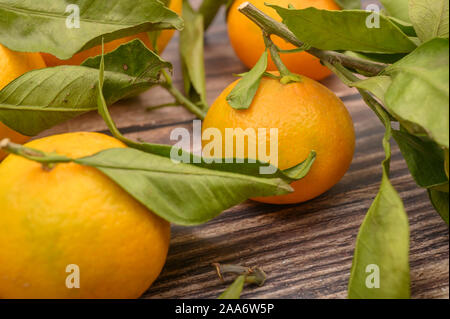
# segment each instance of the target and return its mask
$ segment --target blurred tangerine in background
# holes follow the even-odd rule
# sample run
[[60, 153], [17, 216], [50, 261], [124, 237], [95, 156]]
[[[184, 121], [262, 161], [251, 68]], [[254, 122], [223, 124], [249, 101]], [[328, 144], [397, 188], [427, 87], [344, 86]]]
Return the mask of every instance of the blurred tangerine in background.
[[[250, 69], [256, 64], [262, 54], [265, 50], [265, 46], [261, 30], [258, 26], [244, 15], [238, 11], [238, 7], [249, 0], [235, 0], [232, 5], [229, 11], [227, 20], [228, 32], [231, 44], [240, 60]], [[330, 70], [321, 64], [319, 59], [306, 52], [299, 52], [295, 53], [280, 53], [283, 62], [291, 72], [305, 75], [316, 80], [322, 80], [331, 74]], [[309, 7], [314, 7], [319, 9], [334, 10], [342, 9], [332, 0], [273, 0], [269, 1], [263, 0], [252, 0], [251, 3], [256, 7], [274, 19], [281, 22], [282, 20], [275, 10], [265, 5], [266, 2], [287, 8], [290, 3], [297, 9], [303, 9]], [[270, 37], [278, 47], [283, 50], [288, 50], [295, 49], [295, 46], [276, 36]], [[277, 68], [270, 57], [267, 70], [274, 72]]]
[[[41, 53], [48, 67], [63, 65], [81, 65], [86, 59], [102, 54], [102, 46], [99, 45], [77, 53], [74, 56], [67, 60], [62, 60], [48, 53]], [[140, 39], [149, 49], [154, 50], [152, 43], [146, 31], [135, 35], [129, 36], [109, 42], [104, 44], [104, 50], [105, 54], [115, 50], [118, 47], [123, 44], [131, 41], [135, 39]], [[175, 30], [171, 29], [160, 31], [157, 41], [158, 52], [162, 53], [174, 34]], [[179, 14], [181, 14], [182, 6], [182, 0], [171, 0], [170, 3], [169, 8]]]

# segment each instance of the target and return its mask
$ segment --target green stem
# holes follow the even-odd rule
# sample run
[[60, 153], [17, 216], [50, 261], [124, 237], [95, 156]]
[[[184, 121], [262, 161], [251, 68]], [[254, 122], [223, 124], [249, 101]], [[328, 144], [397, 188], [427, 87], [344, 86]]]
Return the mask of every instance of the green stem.
[[41, 163], [45, 169], [49, 170], [53, 168], [54, 164], [61, 163], [68, 163], [74, 160], [65, 156], [54, 153], [49, 153], [45, 152], [35, 149], [26, 147], [12, 142], [7, 138], [0, 141], [0, 150], [3, 150], [9, 153], [14, 154], [33, 161]]
[[255, 284], [261, 286], [265, 283], [267, 277], [264, 271], [259, 267], [250, 268], [248, 267], [244, 267], [239, 265], [225, 264], [214, 263], [212, 264], [216, 269], [217, 273], [220, 279], [223, 280], [223, 274], [229, 273], [237, 275], [244, 275], [247, 283]]
[[152, 106], [146, 108], [147, 111], [151, 111], [167, 107], [174, 107], [181, 106], [177, 103], [172, 102], [170, 103], [166, 103], [158, 105]]
[[[268, 35], [275, 35], [280, 37], [294, 45], [301, 48], [306, 48], [305, 44], [301, 41], [283, 24], [276, 21], [264, 13], [249, 2], [245, 2], [237, 9], [255, 23]], [[341, 53], [313, 48], [309, 48], [305, 51], [315, 56], [324, 62], [327, 62], [333, 64], [337, 62], [348, 68], [364, 71], [366, 74], [374, 76], [377, 75], [385, 69], [389, 65], [381, 63], [369, 61], [355, 57], [351, 57]]]
[[[356, 82], [361, 80], [354, 75], [351, 71], [347, 69], [341, 64], [336, 62], [332, 63], [325, 62], [324, 65], [333, 71], [341, 80], [345, 84], [350, 87], [355, 87], [354, 84]], [[385, 121], [383, 114], [390, 114], [384, 110], [384, 106], [379, 103], [376, 99], [372, 97], [368, 91], [358, 88], [356, 88], [366, 103], [372, 110], [377, 116], [384, 125]]]
[[270, 35], [264, 34], [264, 39], [266, 47], [268, 48], [271, 55], [272, 60], [276, 66], [280, 73], [281, 77], [287, 76], [291, 75], [291, 73], [287, 67], [286, 67], [282, 61], [277, 48], [273, 42], [270, 37]]
[[184, 107], [199, 118], [204, 119], [206, 115], [206, 112], [204, 111], [191, 101], [187, 98], [173, 85], [173, 81], [169, 74], [164, 70], [163, 69], [162, 73], [166, 80], [166, 82], [161, 84], [161, 86], [167, 90], [175, 99], [179, 104], [180, 105]]
[[264, 42], [270, 53], [272, 60], [276, 66], [280, 73], [281, 78], [280, 81], [283, 84], [287, 84], [293, 82], [299, 82], [301, 81], [301, 77], [295, 74], [290, 72], [288, 68], [283, 63], [279, 54], [279, 50], [275, 44], [273, 42], [268, 34], [264, 34]]

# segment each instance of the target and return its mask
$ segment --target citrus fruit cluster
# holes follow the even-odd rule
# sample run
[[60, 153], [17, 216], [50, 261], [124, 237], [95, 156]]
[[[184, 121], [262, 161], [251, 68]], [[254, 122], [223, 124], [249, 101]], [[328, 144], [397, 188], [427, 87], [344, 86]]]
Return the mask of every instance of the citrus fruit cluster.
[[[170, 242], [170, 224], [147, 209], [97, 169], [72, 163], [58, 164], [50, 168], [16, 155], [9, 155], [0, 165], [0, 263], [0, 298], [138, 298], [154, 282], [164, 266]], [[296, 165], [312, 151], [316, 151], [317, 159], [306, 177], [292, 184], [294, 190], [291, 194], [273, 197], [255, 198], [256, 201], [275, 204], [287, 204], [304, 202], [323, 194], [341, 179], [349, 167], [354, 153], [355, 141], [353, 122], [344, 105], [336, 95], [314, 79], [322, 79], [331, 73], [316, 58], [304, 52], [292, 54], [282, 54], [283, 61], [292, 72], [303, 74], [297, 82], [282, 84], [276, 71], [270, 76], [264, 76], [249, 108], [243, 111], [232, 108], [227, 101], [227, 97], [240, 80], [229, 85], [211, 106], [203, 123], [203, 129], [216, 128], [224, 135], [227, 128], [256, 128], [278, 129], [278, 168], [287, 169]], [[71, 59], [63, 61], [49, 54], [13, 52], [0, 44], [0, 90], [21, 75], [32, 70], [61, 65], [80, 65], [85, 59], [102, 54], [100, 45], [74, 55]], [[24, 146], [47, 152], [53, 152], [73, 158], [88, 156], [107, 149], [127, 147], [121, 142], [104, 134], [80, 132], [52, 136], [32, 141]], [[245, 0], [236, 0], [231, 7], [228, 17], [228, 30], [232, 46], [241, 60], [250, 68], [254, 66], [265, 49], [260, 29], [236, 10]], [[311, 6], [332, 10], [340, 9], [332, 0], [280, 0], [273, 3], [283, 6], [292, 3], [297, 9]], [[147, 33], [134, 35], [104, 44], [105, 53], [111, 52], [120, 45], [137, 38], [153, 49]], [[0, 140], [7, 138], [21, 145], [30, 139], [0, 123]], [[69, 265], [77, 265], [81, 278], [79, 289], [67, 289], [67, 270]], [[157, 44], [160, 53], [173, 35], [173, 30], [161, 31]], [[274, 10], [264, 6], [264, 0], [254, 0], [254, 5], [275, 18]], [[182, 0], [172, 0], [169, 7], [180, 14]], [[280, 39], [273, 39], [283, 51], [293, 48]], [[273, 61], [269, 61], [268, 70], [276, 70]], [[0, 151], [0, 161], [7, 155]]]

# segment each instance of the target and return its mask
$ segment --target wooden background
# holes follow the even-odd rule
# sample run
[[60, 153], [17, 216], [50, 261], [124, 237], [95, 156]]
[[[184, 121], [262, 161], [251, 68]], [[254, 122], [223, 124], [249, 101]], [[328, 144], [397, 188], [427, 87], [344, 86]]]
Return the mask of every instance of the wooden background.
[[[283, 206], [268, 205], [249, 201], [230, 209], [209, 223], [196, 227], [172, 227], [172, 240], [167, 262], [161, 275], [151, 288], [144, 294], [143, 298], [216, 298], [233, 279], [228, 277], [225, 284], [219, 280], [211, 263], [215, 262], [239, 264], [250, 266], [260, 265], [267, 272], [268, 280], [263, 287], [247, 286], [244, 291], [242, 298], [345, 298], [356, 236], [364, 216], [377, 192], [381, 178], [381, 163], [384, 157], [382, 147], [383, 127], [355, 91], [343, 86], [336, 78], [332, 77], [322, 82], [339, 95], [348, 108], [354, 120], [357, 138], [356, 151], [352, 166], [341, 182], [328, 192], [316, 199], [303, 204]], [[410, 176], [398, 148], [394, 146], [391, 172], [393, 184], [403, 198], [410, 222], [411, 240], [410, 260], [413, 298], [449, 298], [449, 236], [448, 228], [431, 206], [425, 191], [418, 188]], [[151, 142], [173, 144], [169, 138], [171, 130], [178, 127], [192, 128], [193, 116], [182, 108], [168, 108], [147, 112], [144, 107], [172, 101], [162, 89], [155, 88], [136, 98], [119, 103], [111, 108], [112, 114], [122, 132], [128, 137]], [[245, 68], [236, 57], [229, 43], [223, 13], [206, 35], [206, 62], [208, 99], [211, 104], [222, 90], [235, 79], [232, 74], [244, 72]], [[39, 137], [70, 131], [95, 131], [107, 133], [107, 129], [101, 118], [95, 113], [89, 113], [43, 133]], [[175, 82], [181, 88], [181, 78], [176, 36], [162, 56], [175, 64]]]

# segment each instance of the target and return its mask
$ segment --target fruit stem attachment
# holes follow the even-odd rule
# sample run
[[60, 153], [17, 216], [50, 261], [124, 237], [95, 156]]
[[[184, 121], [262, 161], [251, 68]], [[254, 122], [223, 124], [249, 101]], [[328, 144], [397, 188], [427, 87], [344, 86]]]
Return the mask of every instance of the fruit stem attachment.
[[26, 147], [22, 145], [11, 142], [8, 138], [6, 138], [0, 141], [0, 150], [3, 150], [9, 153], [14, 154], [33, 161], [38, 162], [42, 164], [44, 169], [49, 170], [53, 168], [55, 164], [60, 163], [68, 163], [73, 161], [72, 159], [65, 156], [54, 153], [49, 153], [38, 150], [31, 148]]
[[264, 41], [267, 49], [269, 50], [272, 60], [276, 66], [280, 73], [281, 78], [280, 81], [283, 84], [287, 84], [293, 82], [301, 82], [301, 77], [289, 71], [289, 70], [283, 63], [279, 54], [279, 50], [273, 42], [270, 37], [270, 35], [263, 32]]
[[217, 275], [223, 282], [223, 274], [229, 273], [234, 274], [238, 276], [243, 275], [245, 276], [245, 282], [253, 284], [260, 286], [264, 285], [265, 281], [266, 281], [267, 277], [264, 271], [259, 267], [246, 267], [238, 265], [226, 264], [213, 263], [212, 265], [216, 268]]
[[168, 74], [166, 70], [161, 70], [166, 82], [159, 84], [168, 91], [173, 97], [179, 105], [184, 107], [199, 118], [203, 120], [206, 116], [206, 112], [199, 108], [196, 104], [191, 101], [186, 97], [173, 85], [173, 81], [169, 74]]
[[[252, 4], [248, 2], [245, 2], [237, 9], [255, 23], [263, 30], [265, 34], [278, 36], [289, 42], [299, 48], [305, 48], [305, 44], [301, 41], [283, 24], [273, 19], [258, 9]], [[337, 52], [317, 49], [317, 48], [310, 47], [305, 51], [325, 62], [333, 64], [337, 62], [348, 68], [363, 71], [368, 75], [373, 76], [379, 75], [388, 65], [383, 63], [373, 62], [350, 56]]]

